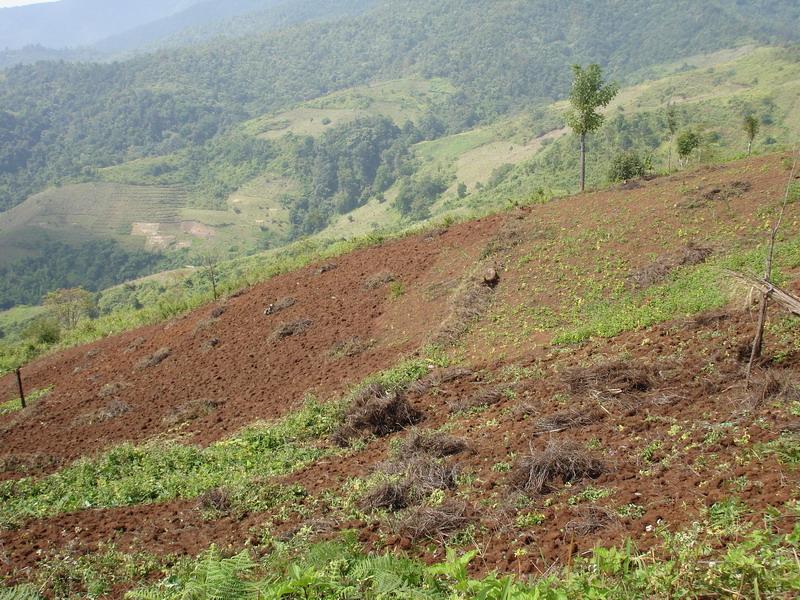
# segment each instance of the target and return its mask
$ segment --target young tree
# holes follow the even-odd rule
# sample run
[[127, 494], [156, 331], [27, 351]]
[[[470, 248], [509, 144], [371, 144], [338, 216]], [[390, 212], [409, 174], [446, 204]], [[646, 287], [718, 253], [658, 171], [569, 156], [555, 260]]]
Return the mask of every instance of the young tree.
[[210, 253], [206, 253], [203, 258], [203, 265], [210, 282], [212, 286], [212, 290], [214, 301], [218, 300], [217, 279], [216, 272], [217, 258]]
[[672, 152], [675, 136], [678, 131], [678, 119], [677, 110], [673, 104], [669, 103], [666, 110], [666, 117], [667, 127], [669, 134], [668, 171], [671, 171], [671, 164]]
[[70, 288], [68, 289], [61, 289], [48, 293], [45, 297], [43, 303], [53, 317], [64, 327], [68, 329], [74, 328], [82, 317], [87, 316], [94, 307], [94, 301], [91, 293], [81, 288]]
[[700, 144], [700, 138], [696, 132], [687, 129], [680, 133], [677, 139], [677, 144], [678, 154], [683, 166], [685, 166], [692, 152], [698, 148]]
[[751, 114], [745, 116], [743, 123], [743, 127], [748, 139], [747, 155], [750, 156], [754, 140], [760, 129], [760, 124], [757, 118]]
[[603, 81], [601, 68], [596, 64], [591, 64], [585, 69], [578, 65], [572, 66], [574, 77], [570, 98], [572, 109], [566, 116], [567, 125], [580, 137], [580, 192], [585, 191], [585, 170], [586, 136], [600, 128], [605, 118], [597, 110], [608, 105], [618, 92], [618, 86], [614, 83], [607, 84]]

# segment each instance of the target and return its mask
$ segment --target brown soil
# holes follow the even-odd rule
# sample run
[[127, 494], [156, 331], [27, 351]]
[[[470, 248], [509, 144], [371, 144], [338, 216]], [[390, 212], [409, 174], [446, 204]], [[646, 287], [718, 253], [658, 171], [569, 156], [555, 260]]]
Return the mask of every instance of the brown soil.
[[[327, 399], [374, 372], [388, 367], [421, 345], [433, 323], [447, 315], [446, 303], [426, 299], [424, 288], [459, 276], [471, 266], [501, 220], [493, 217], [452, 228], [432, 242], [412, 237], [338, 258], [338, 269], [320, 274], [316, 265], [262, 283], [227, 301], [225, 312], [194, 334], [199, 322], [208, 321], [208, 307], [164, 324], [145, 328], [44, 358], [23, 369], [28, 390], [54, 386], [52, 393], [27, 411], [0, 417], [0, 458], [35, 452], [67, 462], [123, 441], [141, 441], [169, 431], [170, 417], [177, 408], [202, 398], [219, 404], [219, 408], [176, 431], [189, 442], [205, 444], [227, 436], [258, 419], [274, 419], [299, 406], [308, 392]], [[395, 273], [406, 289], [402, 303], [390, 300], [385, 289], [366, 289], [362, 283], [378, 268]], [[89, 423], [76, 417], [102, 411], [108, 402], [100, 396], [116, 381], [115, 397], [131, 409], [116, 418]], [[343, 339], [377, 340], [367, 350], [352, 356], [331, 352]], [[272, 336], [285, 323], [311, 321], [310, 326], [294, 335]], [[0, 380], [0, 401], [16, 397], [15, 380], [10, 375]], [[263, 314], [266, 306], [288, 296], [298, 301], [274, 316]], [[208, 340], [220, 340], [209, 349]]]
[[[519, 344], [501, 343], [488, 336], [499, 327], [499, 309], [524, 302], [560, 307], [574, 290], [551, 285], [560, 257], [541, 253], [532, 264], [518, 262], [541, 243], [592, 224], [624, 221], [626, 230], [601, 250], [620, 257], [621, 277], [685, 246], [674, 234], [682, 226], [719, 251], [755, 240], [751, 226], [765, 198], [776, 199], [786, 178], [778, 156], [657, 179], [631, 191], [598, 193], [453, 227], [438, 236], [413, 237], [337, 259], [337, 268], [321, 273], [318, 265], [265, 282], [230, 300], [209, 330], [193, 335], [197, 322], [208, 319], [208, 308], [160, 327], [151, 327], [43, 359], [25, 369], [30, 388], [54, 385], [54, 392], [25, 413], [1, 417], [0, 456], [8, 465], [5, 477], [19, 477], [13, 461], [30, 463], [29, 472], [39, 473], [124, 440], [140, 441], [169, 431], [197, 444], [223, 438], [256, 419], [273, 419], [298, 406], [307, 391], [326, 399], [420, 347], [452, 312], [451, 299], [489, 244], [501, 275], [490, 309], [456, 352], [470, 369], [435, 372], [402, 395], [421, 417], [416, 430], [392, 432], [347, 455], [323, 459], [279, 480], [306, 488], [310, 517], [279, 522], [272, 513], [204, 520], [196, 500], [83, 512], [33, 521], [17, 530], [2, 532], [3, 574], [20, 578], [43, 557], [63, 549], [83, 553], [111, 540], [122, 550], [194, 555], [212, 544], [239, 549], [268, 525], [277, 536], [289, 537], [302, 525], [310, 525], [321, 539], [355, 528], [366, 550], [406, 552], [430, 561], [442, 558], [449, 527], [472, 523], [481, 552], [475, 570], [536, 574], [594, 548], [631, 539], [643, 550], [659, 545], [662, 527], [675, 532], [701, 518], [712, 503], [736, 495], [750, 508], [746, 519], [758, 521], [769, 506], [785, 512], [784, 503], [797, 498], [799, 475], [769, 455], [742, 460], [752, 448], [798, 426], [789, 409], [800, 380], [800, 357], [791, 340], [768, 337], [769, 352], [784, 354], [779, 365], [767, 358], [758, 368], [755, 392], [744, 386], [742, 355], [753, 333], [754, 315], [739, 306], [573, 347], [550, 347], [548, 332], [531, 333]], [[413, 436], [447, 424], [468, 449], [443, 459], [468, 477], [447, 494], [439, 514], [412, 506], [385, 520], [373, 514], [363, 521], [348, 520], [320, 496], [323, 492], [339, 493], [350, 478], [368, 476], [394, 457], [391, 448], [425, 447]], [[514, 467], [524, 455], [538, 456], [552, 445], [588, 449], [602, 457], [603, 468], [554, 474], [542, 488], [520, 490]], [[689, 209], [677, 206], [687, 185], [718, 188], [747, 179], [739, 194]], [[392, 272], [407, 290], [400, 300], [389, 300], [386, 288], [367, 289], [363, 281], [379, 272]], [[105, 409], [111, 397], [131, 407], [117, 417], [88, 424], [75, 418]], [[283, 322], [312, 321], [306, 331], [277, 340], [270, 336]], [[174, 416], [200, 399], [214, 404], [174, 429]], [[137, 371], [136, 362], [167, 346], [172, 352], [159, 365]], [[375, 340], [360, 353], [335, 352], [344, 339]], [[515, 523], [516, 515], [540, 512], [545, 522], [522, 531]], [[263, 315], [267, 305], [287, 296], [298, 301], [275, 317]], [[580, 499], [589, 486], [610, 492], [596, 501]], [[0, 400], [14, 395], [12, 379], [0, 380]], [[780, 513], [777, 526], [789, 532], [796, 517]], [[642, 514], [622, 517], [617, 509], [634, 504]], [[209, 350], [202, 347], [212, 336], [221, 342]], [[571, 268], [587, 258], [580, 255], [566, 261]], [[424, 540], [423, 521], [436, 543]], [[521, 510], [520, 493], [529, 499]]]

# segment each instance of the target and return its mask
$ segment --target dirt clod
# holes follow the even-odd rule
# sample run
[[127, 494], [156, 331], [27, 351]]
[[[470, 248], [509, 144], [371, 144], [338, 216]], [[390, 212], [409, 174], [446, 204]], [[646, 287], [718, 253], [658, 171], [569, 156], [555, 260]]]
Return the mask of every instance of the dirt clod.
[[303, 319], [299, 320], [281, 324], [273, 333], [271, 338], [274, 340], [279, 340], [300, 334], [308, 330], [312, 326], [312, 321], [308, 319]]
[[151, 355], [143, 358], [136, 364], [136, 368], [140, 370], [157, 366], [169, 357], [172, 353], [171, 349], [167, 347], [163, 347]]

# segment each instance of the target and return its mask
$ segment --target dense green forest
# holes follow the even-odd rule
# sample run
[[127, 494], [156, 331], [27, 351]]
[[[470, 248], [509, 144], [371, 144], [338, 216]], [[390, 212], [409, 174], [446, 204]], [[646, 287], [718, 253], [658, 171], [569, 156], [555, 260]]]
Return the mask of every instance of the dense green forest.
[[59, 242], [42, 242], [42, 257], [21, 259], [6, 267], [0, 266], [0, 309], [6, 309], [19, 304], [38, 304], [46, 293], [55, 288], [83, 287], [93, 291], [101, 290], [122, 281], [133, 279], [150, 272], [165, 261], [160, 255], [142, 251], [132, 251], [122, 248], [113, 240], [94, 240], [76, 245], [69, 245]]
[[550, 4], [543, 0], [495, 2], [459, 0], [438, 2], [384, 0], [360, 17], [303, 24], [282, 30], [154, 53], [114, 64], [77, 64], [44, 62], [7, 69], [0, 92], [0, 209], [7, 209], [52, 182], [91, 178], [91, 170], [139, 157], [162, 155], [203, 144], [243, 120], [336, 90], [382, 78], [413, 74], [451, 79], [462, 91], [440, 108], [448, 131], [456, 131], [527, 105], [563, 96], [569, 85], [568, 63], [594, 61], [607, 65], [610, 76], [625, 79], [659, 63], [753, 39], [768, 41], [797, 39], [799, 7], [788, 0], [692, 2], [642, 2], [635, 0]]

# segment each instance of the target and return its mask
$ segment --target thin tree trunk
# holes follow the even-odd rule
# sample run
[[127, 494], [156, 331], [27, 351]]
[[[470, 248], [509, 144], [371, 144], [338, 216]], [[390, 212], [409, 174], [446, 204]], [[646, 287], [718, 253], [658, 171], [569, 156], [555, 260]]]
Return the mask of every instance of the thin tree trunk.
[[670, 140], [668, 158], [668, 173], [672, 172], [671, 171], [671, 167], [672, 149], [673, 140], [671, 138]]
[[[797, 168], [797, 151], [795, 151], [795, 156], [784, 198], [778, 218], [772, 228], [769, 247], [765, 263], [765, 272], [764, 279], [767, 283], [771, 283], [771, 277], [773, 265], [774, 252], [778, 231], [782, 223], [789, 198], [789, 194], [792, 186]], [[753, 365], [755, 361], [761, 357], [763, 345], [763, 337], [769, 297], [768, 293], [764, 292], [761, 298], [759, 314], [759, 318], [751, 352], [751, 356], [747, 367], [746, 376], [749, 383]]]
[[751, 156], [752, 142], [752, 140], [749, 140], [748, 145], [747, 153], [748, 157]]
[[581, 193], [585, 191], [585, 161], [586, 145], [585, 141], [586, 137], [585, 133], [582, 133], [580, 139], [580, 191]]

